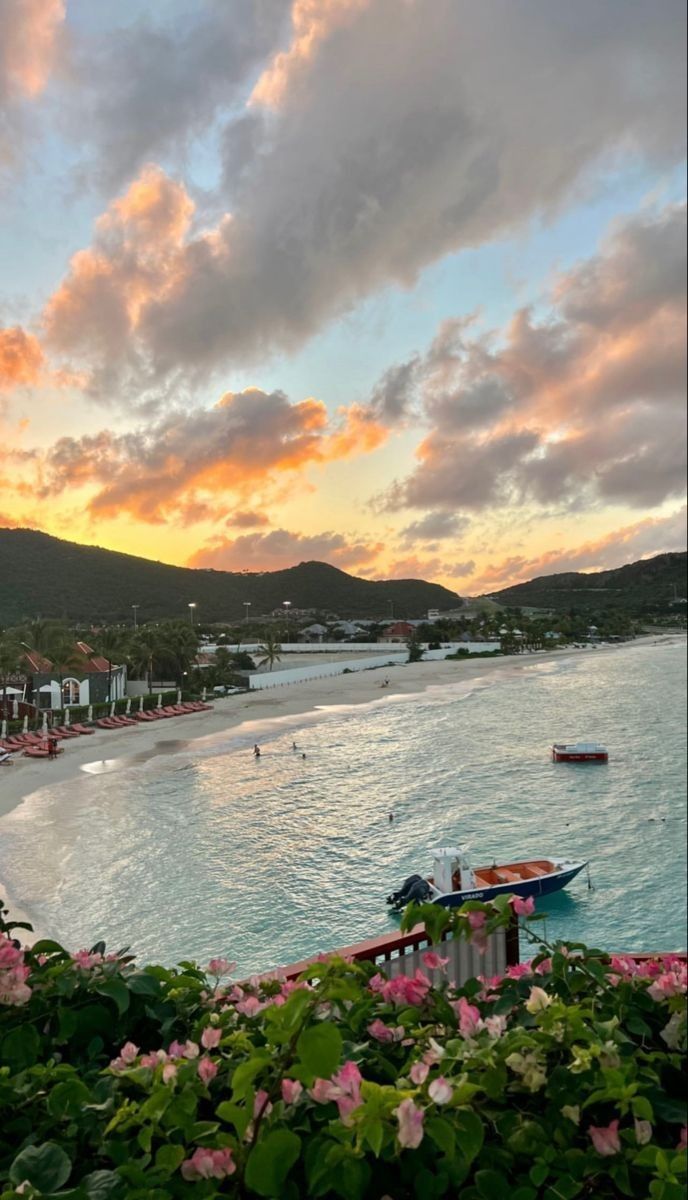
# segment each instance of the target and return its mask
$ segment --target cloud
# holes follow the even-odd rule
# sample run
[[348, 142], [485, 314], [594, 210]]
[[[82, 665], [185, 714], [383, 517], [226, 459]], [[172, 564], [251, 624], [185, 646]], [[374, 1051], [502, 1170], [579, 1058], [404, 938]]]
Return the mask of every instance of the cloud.
[[253, 528], [268, 525], [269, 521], [268, 517], [261, 513], [250, 511], [235, 511], [227, 518], [225, 523], [228, 527], [241, 528]]
[[43, 354], [38, 340], [19, 327], [0, 328], [0, 392], [7, 390], [19, 385], [29, 385], [38, 382], [44, 363]]
[[[223, 188], [214, 202], [224, 208], [224, 217], [210, 227], [190, 230], [171, 249], [171, 260], [141, 287], [139, 262], [132, 263], [135, 320], [121, 314], [132, 306], [118, 294], [109, 308], [103, 295], [80, 335], [82, 349], [112, 364], [122, 352], [143, 380], [202, 375], [229, 361], [254, 363], [273, 350], [293, 350], [329, 320], [366, 295], [389, 284], [411, 285], [422, 268], [443, 255], [505, 235], [537, 215], [550, 216], [623, 156], [641, 155], [660, 166], [682, 157], [683, 11], [677, 0], [653, 6], [619, 0], [584, 0], [564, 7], [535, 0], [496, 0], [485, 6], [462, 0], [319, 0], [293, 0], [291, 44], [275, 52], [254, 86], [252, 107], [227, 120], [223, 142], [227, 156]], [[205, 80], [167, 63], [163, 52], [147, 80], [141, 66], [121, 129], [145, 129], [135, 160], [173, 136], [175, 113], [191, 94], [190, 112], [203, 112]], [[161, 90], [173, 106], [167, 130], [164, 103], [154, 108], [160, 131], [145, 132], [147, 113], [143, 97], [154, 91], [157, 71], [170, 72]], [[232, 6], [212, 4], [207, 20], [218, 22], [218, 46], [234, 31]], [[405, 406], [403, 380], [390, 379], [380, 402], [391, 412]], [[140, 54], [149, 62], [159, 43], [142, 36]], [[269, 46], [276, 27], [263, 42], [249, 29], [249, 41]], [[206, 54], [213, 40], [208, 28], [201, 39]], [[52, 328], [58, 343], [63, 332], [57, 319]], [[219, 67], [210, 69], [210, 94]]]
[[226, 570], [280, 570], [305, 561], [325, 561], [342, 569], [350, 569], [371, 563], [384, 549], [383, 543], [371, 543], [360, 540], [351, 541], [341, 534], [329, 532], [313, 535], [305, 535], [277, 528], [265, 534], [259, 533], [241, 535], [235, 539], [218, 538], [194, 554], [188, 561], [188, 566]]
[[59, 52], [61, 32], [65, 16], [64, 0], [0, 0], [0, 167], [6, 167], [15, 157], [25, 126], [24, 102], [36, 99], [45, 88]]
[[567, 550], [554, 549], [532, 558], [510, 557], [498, 563], [489, 565], [471, 584], [477, 592], [493, 591], [542, 576], [572, 571], [590, 571], [612, 569], [634, 561], [659, 554], [686, 550], [686, 507], [684, 506], [665, 517], [648, 518], [609, 533], [601, 539], [587, 542]]
[[475, 568], [475, 561], [455, 562], [442, 560], [437, 557], [425, 558], [414, 555], [409, 555], [403, 558], [393, 560], [385, 570], [384, 579], [422, 579], [431, 581], [438, 578], [449, 581], [445, 586], [452, 587], [451, 580], [471, 575]]
[[561, 276], [554, 288], [551, 311], [538, 318], [527, 308], [518, 311], [502, 333], [480, 336], [462, 322], [445, 322], [425, 357], [415, 364], [410, 401], [423, 411], [431, 428], [417, 449], [418, 467], [388, 490], [382, 502], [390, 509], [431, 507], [455, 513], [531, 504], [576, 507], [609, 501], [651, 507], [685, 491], [685, 206], [671, 206], [658, 213], [647, 211], [619, 224], [595, 256]]
[[73, 96], [64, 96], [65, 122], [89, 148], [88, 170], [107, 188], [119, 187], [149, 159], [172, 155], [181, 157], [192, 139], [207, 132], [217, 113], [227, 111], [240, 100], [267, 54], [278, 45], [286, 14], [285, 0], [204, 0], [203, 5], [155, 5], [128, 23], [82, 37], [72, 55]]
[[282, 392], [267, 393], [253, 387], [239, 393], [227, 392], [213, 408], [173, 411], [137, 430], [119, 435], [107, 430], [77, 438], [61, 437], [42, 459], [40, 495], [47, 498], [84, 485], [96, 489], [87, 506], [92, 515], [111, 519], [124, 511], [144, 522], [162, 522], [173, 514], [189, 523], [196, 519], [225, 518], [228, 506], [220, 507], [218, 499], [227, 494], [247, 499], [284, 472], [296, 472], [310, 464], [324, 463], [368, 450], [375, 441], [370, 420], [362, 420], [357, 408], [341, 410], [338, 422], [331, 423], [323, 402], [311, 398], [292, 404]]
[[400, 538], [407, 543], [412, 543], [418, 540], [428, 540], [433, 541], [459, 536], [464, 533], [470, 524], [468, 519], [459, 517], [454, 514], [441, 510], [427, 513], [423, 518], [405, 527], [401, 532]]

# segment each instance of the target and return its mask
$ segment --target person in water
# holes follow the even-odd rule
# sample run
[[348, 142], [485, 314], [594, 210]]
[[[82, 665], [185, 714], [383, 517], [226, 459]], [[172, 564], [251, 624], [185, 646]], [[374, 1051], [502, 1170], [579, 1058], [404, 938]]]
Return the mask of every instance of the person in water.
[[297, 745], [295, 741], [293, 741], [292, 744], [292, 749], [294, 752], [298, 749]]
[[260, 748], [258, 744], [254, 744], [253, 753], [256, 758], [260, 757], [261, 753]]

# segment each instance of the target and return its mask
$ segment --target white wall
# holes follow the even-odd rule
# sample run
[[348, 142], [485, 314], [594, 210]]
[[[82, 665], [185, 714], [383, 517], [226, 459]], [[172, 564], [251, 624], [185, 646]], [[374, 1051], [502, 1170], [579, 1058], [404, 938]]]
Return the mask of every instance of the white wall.
[[[405, 647], [403, 651], [394, 650], [374, 656], [369, 655], [361, 659], [347, 659], [343, 661], [315, 664], [311, 667], [308, 666], [256, 673], [249, 676], [249, 687], [253, 690], [271, 688], [300, 681], [341, 675], [346, 671], [355, 672], [375, 668], [401, 665], [408, 662], [408, 652]], [[440, 650], [424, 651], [423, 661], [444, 660], [451, 651], [445, 648]], [[464, 648], [485, 651], [499, 649], [499, 643], [459, 643]]]

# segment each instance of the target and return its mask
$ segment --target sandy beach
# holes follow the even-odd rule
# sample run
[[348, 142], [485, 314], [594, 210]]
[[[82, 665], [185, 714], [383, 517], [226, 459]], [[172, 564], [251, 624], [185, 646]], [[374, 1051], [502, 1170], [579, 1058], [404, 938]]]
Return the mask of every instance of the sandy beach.
[[[115, 730], [97, 730], [94, 735], [63, 741], [64, 752], [55, 760], [38, 760], [16, 756], [10, 766], [0, 767], [0, 818], [37, 790], [67, 784], [83, 773], [94, 776], [128, 769], [159, 755], [168, 755], [189, 749], [189, 744], [238, 728], [247, 723], [303, 714], [322, 708], [382, 702], [394, 696], [420, 694], [428, 688], [465, 682], [479, 677], [511, 674], [576, 655], [595, 656], [623, 653], [626, 645], [603, 645], [592, 649], [569, 649], [472, 660], [430, 661], [303, 681], [268, 690], [237, 694], [213, 701], [213, 710]], [[21, 896], [6, 897], [14, 916], [21, 918]], [[647, 641], [667, 640], [653, 635]], [[389, 678], [389, 686], [382, 688], [383, 679]], [[0, 881], [0, 896], [5, 895]]]

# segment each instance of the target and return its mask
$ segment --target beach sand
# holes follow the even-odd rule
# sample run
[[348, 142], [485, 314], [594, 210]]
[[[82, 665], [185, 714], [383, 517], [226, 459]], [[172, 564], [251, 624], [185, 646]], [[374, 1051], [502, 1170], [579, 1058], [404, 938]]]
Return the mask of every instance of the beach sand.
[[[188, 748], [188, 743], [238, 728], [245, 723], [303, 714], [323, 707], [363, 704], [393, 696], [423, 693], [427, 688], [465, 682], [479, 677], [509, 674], [576, 655], [594, 656], [623, 651], [625, 645], [603, 645], [593, 649], [568, 649], [480, 659], [424, 661], [287, 684], [273, 689], [239, 694], [213, 700], [213, 710], [115, 730], [97, 730], [95, 735], [62, 741], [64, 751], [55, 761], [16, 756], [10, 766], [0, 766], [0, 818], [37, 790], [69, 783], [81, 773], [98, 774], [132, 767], [159, 755], [169, 755]], [[0, 897], [4, 896], [15, 919], [25, 919], [21, 912], [21, 897], [7, 897], [0, 880]], [[381, 688], [383, 679], [389, 678], [389, 687]], [[654, 636], [646, 641], [665, 640]]]

